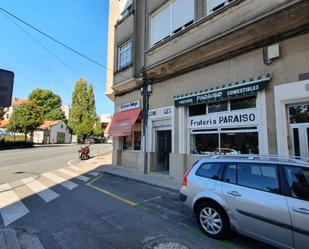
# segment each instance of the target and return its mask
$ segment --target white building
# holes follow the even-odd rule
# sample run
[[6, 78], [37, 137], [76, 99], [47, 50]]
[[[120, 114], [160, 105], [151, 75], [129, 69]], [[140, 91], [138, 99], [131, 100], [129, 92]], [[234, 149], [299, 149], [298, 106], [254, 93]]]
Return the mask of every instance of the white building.
[[62, 104], [60, 108], [61, 108], [61, 109], [64, 113], [67, 120], [69, 120], [71, 109], [69, 105]]
[[71, 143], [71, 137], [72, 137], [66, 123], [61, 120], [57, 120], [59, 121], [45, 121], [34, 131], [33, 136], [33, 141], [34, 143], [45, 144], [66, 144]]
[[13, 98], [11, 104], [11, 106], [7, 107], [4, 108], [4, 114], [3, 116], [4, 120], [9, 120], [9, 119], [12, 114], [13, 113], [14, 109], [18, 108], [21, 104], [27, 101], [28, 100], [23, 99]]

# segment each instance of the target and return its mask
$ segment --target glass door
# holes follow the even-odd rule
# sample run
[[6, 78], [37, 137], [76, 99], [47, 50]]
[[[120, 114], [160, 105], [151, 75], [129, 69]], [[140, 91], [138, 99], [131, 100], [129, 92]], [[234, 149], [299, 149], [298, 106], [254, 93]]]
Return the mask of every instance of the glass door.
[[305, 158], [309, 158], [309, 104], [305, 104], [301, 105], [297, 105], [288, 107], [289, 114], [290, 130], [290, 136], [292, 148], [291, 152], [293, 156]]

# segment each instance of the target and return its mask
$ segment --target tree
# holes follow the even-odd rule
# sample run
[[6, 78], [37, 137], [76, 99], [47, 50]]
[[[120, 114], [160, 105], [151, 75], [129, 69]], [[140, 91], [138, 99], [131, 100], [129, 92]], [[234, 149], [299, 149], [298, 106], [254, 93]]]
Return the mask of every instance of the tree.
[[100, 125], [96, 125], [93, 131], [93, 134], [96, 136], [102, 136], [104, 131], [102, 127]]
[[93, 134], [93, 130], [96, 119], [95, 103], [93, 86], [88, 84], [85, 79], [80, 79], [76, 82], [72, 97], [72, 108], [71, 115], [69, 121], [69, 126], [73, 131], [73, 133], [80, 137], [84, 139], [89, 135]]
[[61, 99], [59, 95], [55, 94], [51, 91], [49, 90], [41, 89], [37, 88], [30, 93], [28, 98], [31, 102], [32, 101], [42, 108], [42, 119], [45, 120], [65, 120], [65, 116], [63, 111], [61, 109]]
[[33, 132], [41, 123], [42, 121], [42, 109], [35, 103], [31, 101], [27, 101], [19, 106], [18, 108], [14, 110], [12, 115], [11, 115], [9, 123], [9, 127], [8, 127], [10, 131], [24, 133], [25, 135], [25, 142], [27, 139], [27, 133]]
[[4, 108], [2, 107], [0, 107], [0, 120], [4, 119], [3, 118], [4, 112]]

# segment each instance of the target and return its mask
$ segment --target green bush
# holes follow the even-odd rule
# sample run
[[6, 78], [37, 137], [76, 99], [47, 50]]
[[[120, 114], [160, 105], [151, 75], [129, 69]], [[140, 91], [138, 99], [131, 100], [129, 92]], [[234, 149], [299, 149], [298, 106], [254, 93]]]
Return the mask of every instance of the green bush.
[[14, 142], [12, 141], [8, 141], [4, 142], [0, 141], [0, 150], [7, 149], [24, 148], [29, 148], [33, 147], [33, 143], [32, 142], [18, 141]]

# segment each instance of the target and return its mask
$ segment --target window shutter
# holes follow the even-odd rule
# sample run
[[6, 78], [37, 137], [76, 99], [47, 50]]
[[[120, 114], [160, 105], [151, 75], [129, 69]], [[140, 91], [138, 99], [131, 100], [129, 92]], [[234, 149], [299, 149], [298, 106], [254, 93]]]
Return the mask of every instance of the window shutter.
[[152, 15], [151, 22], [151, 45], [153, 45], [156, 43], [169, 36], [171, 31], [170, 29], [171, 25], [170, 10], [171, 12], [171, 6], [169, 3], [169, 5], [153, 16]]
[[192, 0], [177, 0], [173, 2], [172, 7], [172, 24], [173, 32], [178, 29], [189, 23], [194, 20], [194, 1]]

